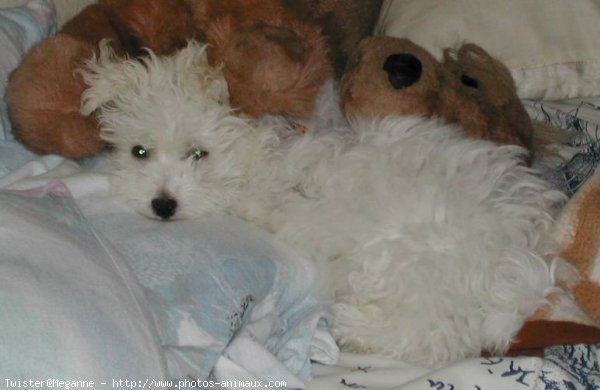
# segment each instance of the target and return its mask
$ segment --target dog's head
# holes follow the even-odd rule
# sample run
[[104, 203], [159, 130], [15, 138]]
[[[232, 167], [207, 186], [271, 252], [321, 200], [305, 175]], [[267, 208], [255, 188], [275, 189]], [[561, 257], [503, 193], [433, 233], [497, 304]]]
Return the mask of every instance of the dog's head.
[[184, 218], [222, 211], [236, 195], [246, 167], [244, 156], [232, 152], [233, 144], [243, 143], [244, 132], [249, 131], [249, 122], [233, 113], [229, 105], [227, 87], [220, 70], [208, 66], [204, 47], [191, 41], [187, 47], [169, 57], [159, 57], [152, 53], [140, 60], [117, 58], [104, 43], [98, 55], [88, 62], [82, 72], [89, 87], [83, 95], [82, 113], [87, 114], [97, 112], [101, 128], [101, 137], [112, 146], [111, 158], [114, 164], [113, 192], [124, 199], [137, 211], [145, 216], [164, 220]]

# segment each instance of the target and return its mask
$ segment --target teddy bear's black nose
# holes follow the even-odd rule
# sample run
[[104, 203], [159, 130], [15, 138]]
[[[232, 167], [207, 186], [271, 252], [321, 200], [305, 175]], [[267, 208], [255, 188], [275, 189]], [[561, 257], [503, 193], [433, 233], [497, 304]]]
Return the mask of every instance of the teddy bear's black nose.
[[151, 202], [151, 204], [154, 214], [163, 219], [168, 219], [174, 215], [177, 207], [177, 200], [167, 197], [160, 197], [154, 198]]
[[395, 89], [401, 89], [412, 85], [418, 81], [422, 73], [422, 65], [420, 60], [412, 54], [400, 53], [402, 54], [393, 54], [388, 57], [385, 62], [383, 68], [388, 74], [388, 78], [390, 82]]

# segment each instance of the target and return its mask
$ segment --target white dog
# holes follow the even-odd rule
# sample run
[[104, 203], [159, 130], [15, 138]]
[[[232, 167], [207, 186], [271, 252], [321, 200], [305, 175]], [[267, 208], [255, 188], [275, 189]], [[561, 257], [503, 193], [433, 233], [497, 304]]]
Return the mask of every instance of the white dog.
[[466, 138], [460, 128], [423, 118], [391, 117], [334, 128], [311, 128], [306, 135], [281, 138], [274, 126], [235, 115], [228, 105], [227, 87], [219, 70], [208, 67], [203, 46], [193, 43], [172, 57], [159, 58], [151, 54], [145, 61], [119, 60], [104, 47], [100, 56], [89, 63], [83, 75], [90, 86], [84, 96], [83, 111], [88, 114], [98, 109], [104, 139], [114, 145], [114, 191], [145, 216], [166, 220], [203, 216], [208, 213], [231, 213], [259, 225], [315, 261], [322, 271], [324, 289], [334, 304], [334, 333], [342, 345], [355, 350], [382, 351], [410, 362], [435, 366], [468, 356], [478, 355], [482, 349], [501, 353], [528, 316], [542, 304], [553, 287], [553, 267], [541, 258], [552, 245], [543, 242], [552, 224], [552, 211], [563, 198], [521, 164], [523, 151], [519, 148]]

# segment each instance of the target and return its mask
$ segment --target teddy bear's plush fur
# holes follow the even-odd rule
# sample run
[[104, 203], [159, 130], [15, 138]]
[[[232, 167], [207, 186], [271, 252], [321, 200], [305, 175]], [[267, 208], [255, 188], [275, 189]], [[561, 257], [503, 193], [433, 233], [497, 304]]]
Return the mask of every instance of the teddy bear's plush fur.
[[341, 76], [345, 70], [346, 63], [349, 55], [353, 53], [361, 39], [370, 35], [380, 10], [382, 1], [378, 0], [346, 1], [330, 0], [299, 1], [292, 0], [283, 0], [286, 5], [295, 15], [298, 19], [310, 21], [320, 27], [329, 41], [329, 53], [336, 77]]
[[231, 0], [223, 2], [205, 1], [193, 2], [194, 16], [198, 23], [205, 26], [207, 41], [210, 45], [209, 56], [212, 66], [218, 66], [222, 63], [225, 77], [228, 82], [232, 105], [241, 109], [246, 113], [255, 116], [267, 113], [307, 115], [312, 111], [315, 98], [321, 86], [333, 74], [328, 55], [327, 40], [317, 26], [296, 19], [280, 0]]
[[486, 139], [505, 144], [515, 144], [532, 149], [533, 125], [517, 96], [513, 79], [505, 66], [475, 44], [466, 44], [456, 51], [446, 50], [443, 61], [439, 61], [423, 48], [408, 40], [388, 37], [371, 37], [362, 41], [344, 76], [341, 89], [343, 109], [348, 116], [383, 116], [391, 113], [431, 117], [436, 116], [452, 123], [460, 123], [467, 133], [474, 137]]
[[208, 40], [211, 45], [211, 64], [223, 67], [229, 86], [233, 105], [248, 114], [257, 115], [268, 113], [306, 116], [311, 113], [318, 90], [336, 69], [340, 75], [347, 55], [357, 42], [369, 32], [375, 22], [382, 0], [321, 0], [317, 1], [265, 0], [102, 0], [85, 8], [65, 24], [57, 36], [46, 40], [34, 47], [10, 78], [6, 97], [13, 123], [16, 138], [36, 153], [54, 153], [77, 159], [97, 153], [105, 146], [99, 136], [95, 114], [80, 115], [80, 98], [84, 85], [76, 69], [96, 51], [101, 40], [107, 38], [118, 55], [143, 56], [145, 47], [157, 54], [168, 54], [181, 47], [190, 39]]
[[217, 2], [209, 0], [197, 0], [190, 3], [196, 23], [204, 27], [207, 41], [210, 45], [209, 59], [213, 65], [223, 64], [224, 74], [229, 86], [232, 105], [251, 115], [274, 114], [306, 116], [313, 112], [316, 97], [323, 83], [334, 74], [338, 76], [343, 72], [348, 54], [352, 52], [359, 40], [368, 34], [374, 25], [381, 4], [381, 0], [354, 0], [350, 1], [324, 0], [313, 1], [269, 0], [230, 0]]

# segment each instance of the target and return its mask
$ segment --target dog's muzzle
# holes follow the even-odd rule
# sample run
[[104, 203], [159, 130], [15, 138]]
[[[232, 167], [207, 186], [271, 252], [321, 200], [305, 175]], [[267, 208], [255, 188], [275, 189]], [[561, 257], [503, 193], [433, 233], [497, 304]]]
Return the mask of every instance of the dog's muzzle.
[[171, 218], [175, 214], [177, 207], [177, 201], [169, 197], [160, 197], [158, 198], [154, 198], [151, 202], [152, 209], [155, 215], [165, 220]]

